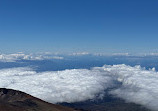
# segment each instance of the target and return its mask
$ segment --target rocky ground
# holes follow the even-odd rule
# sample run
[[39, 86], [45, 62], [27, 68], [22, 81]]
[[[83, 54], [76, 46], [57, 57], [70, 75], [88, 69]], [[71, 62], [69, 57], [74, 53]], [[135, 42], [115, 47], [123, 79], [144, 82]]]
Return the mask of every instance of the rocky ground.
[[0, 111], [75, 111], [74, 109], [66, 107], [60, 105], [56, 105], [49, 103], [46, 102], [32, 96], [27, 94], [20, 91], [13, 90], [11, 89], [0, 88]]

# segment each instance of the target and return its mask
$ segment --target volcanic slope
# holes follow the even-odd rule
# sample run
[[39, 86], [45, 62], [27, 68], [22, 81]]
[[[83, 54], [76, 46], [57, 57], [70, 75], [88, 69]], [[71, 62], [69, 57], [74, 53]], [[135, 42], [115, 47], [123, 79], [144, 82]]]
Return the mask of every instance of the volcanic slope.
[[56, 105], [49, 103], [46, 102], [32, 96], [23, 92], [10, 89], [2, 88], [0, 88], [0, 111], [77, 111], [71, 108], [65, 107], [60, 105]]

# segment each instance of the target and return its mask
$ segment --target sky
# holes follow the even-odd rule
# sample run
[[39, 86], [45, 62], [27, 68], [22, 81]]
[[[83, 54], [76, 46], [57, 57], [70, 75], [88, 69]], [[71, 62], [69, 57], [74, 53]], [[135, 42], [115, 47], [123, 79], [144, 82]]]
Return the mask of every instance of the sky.
[[6, 53], [19, 52], [60, 52], [64, 53], [75, 52], [106, 53], [143, 53], [158, 52], [158, 1], [156, 0], [0, 0], [0, 52]]

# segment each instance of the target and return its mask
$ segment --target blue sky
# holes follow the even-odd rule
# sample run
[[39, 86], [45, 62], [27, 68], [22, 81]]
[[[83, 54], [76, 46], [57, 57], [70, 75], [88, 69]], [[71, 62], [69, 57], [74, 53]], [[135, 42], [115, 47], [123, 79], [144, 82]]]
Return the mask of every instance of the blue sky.
[[128, 53], [141, 53], [158, 52], [158, 1], [156, 0], [0, 0], [0, 52], [6, 52], [4, 53], [15, 52], [43, 52], [47, 51], [52, 52], [76, 52], [105, 53], [130, 52]]

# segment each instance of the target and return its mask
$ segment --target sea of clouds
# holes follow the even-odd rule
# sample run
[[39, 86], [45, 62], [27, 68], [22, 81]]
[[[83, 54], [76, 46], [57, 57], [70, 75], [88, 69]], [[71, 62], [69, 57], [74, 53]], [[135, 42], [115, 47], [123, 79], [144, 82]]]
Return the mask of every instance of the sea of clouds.
[[[122, 98], [128, 102], [132, 102], [143, 105], [149, 108], [154, 110], [158, 110], [158, 72], [156, 72], [154, 68], [150, 70], [146, 70], [146, 69], [139, 66], [132, 67], [127, 65], [121, 64], [123, 65], [105, 65], [102, 67], [96, 67], [89, 69], [75, 69], [59, 71], [37, 72], [33, 69], [29, 67], [23, 67], [3, 69], [0, 70], [0, 87], [6, 88], [10, 88], [22, 91], [44, 100], [52, 103], [65, 102], [73, 102], [82, 101], [90, 99], [94, 99], [97, 97], [102, 97], [102, 96], [107, 88], [113, 88], [108, 92], [114, 96]], [[118, 88], [118, 83], [120, 84]]]
[[67, 59], [64, 57], [68, 57], [69, 60], [69, 57], [77, 57], [88, 56], [92, 57], [90, 56], [101, 57], [99, 56], [109, 57], [107, 56], [114, 57], [120, 56], [127, 57], [147, 57], [145, 56], [156, 57], [154, 56], [158, 57], [158, 53], [141, 54], [136, 55], [132, 55], [128, 53], [117, 53], [109, 54], [99, 53], [95, 53], [91, 54], [93, 53], [83, 52], [79, 52], [67, 54], [53, 53], [49, 52], [39, 53], [31, 53], [27, 54], [22, 52], [20, 52], [16, 53], [6, 54], [0, 53], [0, 62], [16, 62], [22, 60], [35, 60], [39, 61], [44, 60], [51, 60], [55, 59], [60, 60]]
[[44, 53], [40, 54], [30, 54], [18, 53], [15, 53], [11, 54], [0, 54], [0, 62], [15, 62], [21, 60], [40, 60], [55, 59], [61, 59], [59, 60], [64, 59], [63, 57], [51, 54], [42, 54]]

